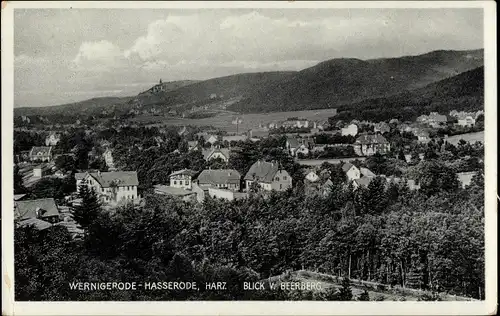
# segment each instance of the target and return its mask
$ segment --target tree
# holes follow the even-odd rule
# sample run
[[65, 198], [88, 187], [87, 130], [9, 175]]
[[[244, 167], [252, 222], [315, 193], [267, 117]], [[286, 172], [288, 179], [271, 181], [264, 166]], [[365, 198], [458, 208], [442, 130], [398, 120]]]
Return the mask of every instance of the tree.
[[369, 294], [367, 290], [364, 290], [363, 293], [360, 294], [358, 298], [358, 301], [370, 301], [370, 299]]
[[351, 287], [349, 278], [345, 277], [344, 277], [342, 282], [342, 286], [339, 292], [338, 293], [338, 297], [340, 301], [350, 301], [352, 298], [353, 297]]
[[413, 173], [420, 184], [420, 191], [429, 196], [442, 192], [451, 192], [457, 190], [459, 187], [459, 181], [457, 176], [453, 170], [445, 165], [443, 162], [434, 160], [432, 161], [423, 161], [417, 165]]
[[78, 223], [81, 228], [86, 229], [96, 220], [99, 215], [101, 211], [101, 205], [96, 194], [94, 190], [90, 190], [86, 185], [81, 185], [79, 188], [78, 196], [81, 200], [80, 204], [74, 207], [72, 211], [73, 216], [74, 220]]
[[14, 167], [14, 194], [21, 194], [26, 193], [26, 189], [23, 182], [23, 178], [20, 172], [20, 169], [18, 165], [16, 164]]
[[66, 171], [71, 171], [75, 169], [75, 161], [72, 156], [68, 155], [59, 155], [55, 160], [55, 166], [59, 169]]

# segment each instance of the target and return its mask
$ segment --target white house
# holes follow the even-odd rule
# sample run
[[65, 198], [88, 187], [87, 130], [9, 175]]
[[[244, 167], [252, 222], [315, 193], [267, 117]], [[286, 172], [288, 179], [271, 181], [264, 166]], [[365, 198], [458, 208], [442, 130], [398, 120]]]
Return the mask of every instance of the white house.
[[342, 168], [348, 179], [350, 181], [357, 179], [359, 179], [361, 176], [361, 171], [357, 167], [352, 164], [347, 162], [342, 167]]
[[57, 144], [60, 140], [60, 135], [55, 133], [51, 133], [46, 137], [45, 142], [46, 146], [56, 146]]
[[29, 157], [32, 162], [35, 161], [41, 161], [50, 162], [52, 159], [52, 147], [46, 146], [48, 147], [40, 146], [34, 146], [31, 150], [29, 154]]
[[468, 116], [463, 116], [458, 118], [457, 125], [466, 127], [471, 127], [475, 125], [476, 119], [470, 115], [466, 115]]
[[267, 162], [259, 160], [253, 164], [247, 173], [244, 178], [246, 186], [247, 191], [249, 190], [253, 183], [257, 183], [262, 190], [269, 191], [273, 190], [280, 191], [284, 191], [292, 186], [292, 179], [288, 172], [280, 167], [278, 163], [274, 162]]
[[341, 135], [344, 136], [348, 136], [348, 135], [352, 136], [356, 136], [358, 133], [358, 126], [354, 124], [350, 124], [350, 125], [346, 127], [341, 129]]
[[319, 181], [320, 178], [317, 173], [313, 170], [307, 170], [306, 172], [305, 179], [309, 181], [314, 183], [315, 182]]
[[125, 201], [136, 201], [138, 198], [137, 188], [139, 184], [136, 171], [103, 172], [98, 171], [96, 172], [76, 173], [75, 177], [77, 184], [77, 190], [79, 190], [80, 185], [86, 185], [89, 189], [93, 189], [97, 194], [101, 201], [105, 203], [114, 204]]
[[195, 171], [188, 169], [182, 169], [182, 170], [174, 172], [169, 176], [170, 183], [170, 187], [172, 187], [186, 189], [190, 190], [192, 187], [192, 182], [193, 178], [196, 173]]

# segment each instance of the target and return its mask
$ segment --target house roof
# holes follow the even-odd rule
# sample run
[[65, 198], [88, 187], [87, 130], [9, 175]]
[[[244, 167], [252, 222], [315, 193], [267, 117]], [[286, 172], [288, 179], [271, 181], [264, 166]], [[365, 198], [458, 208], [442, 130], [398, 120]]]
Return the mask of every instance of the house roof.
[[136, 186], [139, 184], [136, 171], [115, 171], [113, 172], [97, 172], [89, 173], [92, 177], [98, 181], [100, 185], [104, 188], [110, 187], [113, 182], [117, 186]]
[[86, 172], [81, 172], [83, 173], [75, 173], [75, 175], [74, 175], [76, 180], [83, 180], [87, 174]]
[[54, 198], [47, 198], [43, 199], [30, 200], [18, 201], [15, 202], [15, 218], [22, 219], [37, 218], [37, 211], [38, 209], [42, 211], [41, 214], [42, 217], [59, 216], [59, 211], [55, 202]]
[[20, 200], [25, 196], [27, 195], [25, 194], [15, 194], [14, 196], [14, 200], [16, 201]]
[[195, 171], [188, 169], [181, 169], [183, 170], [176, 171], [169, 175], [169, 177], [175, 176], [178, 175], [184, 175], [193, 176], [197, 173]]
[[365, 134], [367, 135], [363, 135], [359, 136], [356, 140], [356, 143], [361, 144], [372, 144], [376, 143], [381, 144], [385, 144], [389, 142], [381, 135], [379, 134]]
[[194, 140], [196, 141], [189, 141], [187, 142], [189, 147], [194, 147], [198, 145], [198, 141]]
[[223, 184], [230, 183], [239, 182], [241, 178], [241, 174], [237, 171], [233, 169], [206, 169], [201, 172], [197, 179], [198, 179], [199, 184]]
[[209, 159], [214, 153], [218, 152], [222, 154], [228, 159], [229, 159], [230, 154], [230, 150], [226, 148], [210, 148], [212, 149], [207, 149], [202, 151], [202, 153], [204, 157], [205, 160]]
[[29, 154], [34, 156], [41, 155], [45, 156], [50, 154], [52, 148], [51, 147], [43, 146], [34, 146]]
[[294, 148], [299, 147], [299, 143], [297, 139], [298, 138], [292, 137], [287, 137], [287, 141], [290, 147]]
[[178, 188], [164, 185], [155, 185], [154, 188], [155, 193], [168, 195], [179, 196], [186, 196], [194, 194], [196, 194], [196, 192], [188, 190], [182, 188]]
[[268, 137], [269, 135], [269, 129], [265, 128], [266, 129], [252, 129], [251, 132], [252, 137]]
[[354, 165], [348, 162], [347, 162], [343, 164], [342, 169], [345, 172], [349, 171], [353, 166], [355, 167]]
[[21, 228], [22, 227], [34, 225], [34, 227], [38, 230], [43, 230], [49, 228], [53, 226], [52, 224], [46, 221], [36, 218], [29, 218], [19, 221], [18, 224]]
[[366, 168], [362, 168], [364, 167], [360, 168], [360, 172], [363, 176], [368, 177], [374, 177], [376, 176], [373, 172]]
[[279, 169], [279, 165], [277, 163], [267, 162], [259, 160], [253, 164], [245, 176], [244, 180], [254, 180], [260, 182], [264, 182], [268, 183], [272, 181]]
[[359, 186], [368, 186], [370, 182], [371, 182], [373, 178], [371, 177], [360, 177], [362, 178], [352, 180]]

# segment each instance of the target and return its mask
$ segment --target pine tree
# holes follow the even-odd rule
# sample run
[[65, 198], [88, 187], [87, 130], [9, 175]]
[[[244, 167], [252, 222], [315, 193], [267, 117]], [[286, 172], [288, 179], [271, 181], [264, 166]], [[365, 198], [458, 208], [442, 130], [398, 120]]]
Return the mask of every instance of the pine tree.
[[345, 277], [344, 278], [342, 282], [342, 286], [338, 294], [339, 300], [344, 301], [350, 301], [352, 298], [352, 292], [349, 278]]
[[78, 223], [81, 228], [86, 229], [95, 221], [101, 211], [101, 205], [95, 192], [84, 185], [81, 185], [79, 189], [78, 197], [81, 198], [81, 203], [73, 208], [72, 212], [74, 220]]
[[358, 297], [358, 301], [370, 301], [369, 294], [366, 289], [365, 291], [364, 289], [364, 292]]

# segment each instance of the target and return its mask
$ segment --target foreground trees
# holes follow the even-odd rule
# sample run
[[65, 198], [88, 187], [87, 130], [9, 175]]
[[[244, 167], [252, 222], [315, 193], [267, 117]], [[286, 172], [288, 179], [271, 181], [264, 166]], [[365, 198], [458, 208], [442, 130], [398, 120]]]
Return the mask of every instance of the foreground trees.
[[[336, 185], [329, 197], [306, 196], [299, 191], [273, 193], [265, 200], [257, 194], [248, 199], [231, 202], [207, 198], [203, 204], [194, 204], [160, 196], [146, 196], [145, 206], [124, 206], [111, 213], [103, 211], [80, 222], [88, 227], [84, 241], [71, 241], [54, 227], [42, 232], [35, 232], [25, 228], [16, 230], [16, 299], [50, 299], [58, 300], [81, 299], [167, 300], [178, 299], [324, 299], [311, 294], [242, 291], [242, 282], [260, 280], [292, 270], [306, 269], [349, 278], [407, 287], [419, 288], [480, 298], [484, 290], [484, 205], [481, 200], [483, 187], [475, 186], [467, 191], [462, 189], [440, 190], [430, 195], [408, 191], [405, 187], [386, 188], [375, 179], [368, 188], [352, 192], [352, 188]], [[199, 283], [225, 280], [232, 291], [172, 292], [168, 291], [96, 292], [70, 291], [65, 282], [76, 281], [101, 281], [105, 279], [129, 281], [182, 280]], [[342, 291], [323, 294], [330, 299], [367, 299], [367, 295], [353, 296], [347, 281]], [[46, 294], [34, 295], [35, 288]]]

